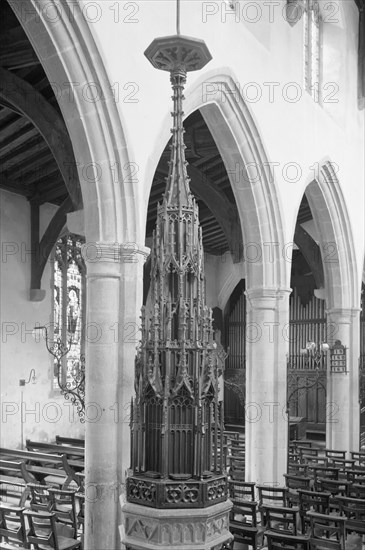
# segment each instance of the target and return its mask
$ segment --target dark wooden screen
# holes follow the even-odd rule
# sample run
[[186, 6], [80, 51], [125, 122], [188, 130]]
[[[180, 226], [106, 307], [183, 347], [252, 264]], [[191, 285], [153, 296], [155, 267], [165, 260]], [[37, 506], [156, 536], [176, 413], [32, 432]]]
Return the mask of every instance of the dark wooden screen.
[[[291, 372], [291, 386], [288, 390], [289, 394], [295, 387], [301, 387], [305, 385], [310, 385], [316, 374], [315, 363], [308, 360], [308, 356], [300, 352], [306, 347], [307, 342], [314, 342], [318, 345], [327, 341], [327, 327], [324, 300], [320, 300], [313, 295], [306, 305], [303, 305], [295, 288], [290, 298], [289, 348], [289, 365]], [[307, 391], [298, 392], [290, 403], [290, 415], [305, 417], [307, 422], [324, 423], [326, 418], [326, 398], [323, 386], [326, 382], [324, 377], [321, 384], [317, 384]], [[325, 370], [325, 361], [319, 364], [320, 370]]]
[[241, 280], [236, 287], [231, 296], [225, 310], [225, 331], [224, 346], [228, 352], [228, 356], [226, 361], [225, 378], [226, 382], [240, 380], [241, 382], [239, 389], [237, 384], [237, 390], [225, 387], [224, 401], [225, 407], [225, 424], [244, 424], [244, 405], [242, 401], [242, 393], [244, 393], [245, 368], [246, 360], [246, 298], [244, 293], [245, 289], [245, 281]]

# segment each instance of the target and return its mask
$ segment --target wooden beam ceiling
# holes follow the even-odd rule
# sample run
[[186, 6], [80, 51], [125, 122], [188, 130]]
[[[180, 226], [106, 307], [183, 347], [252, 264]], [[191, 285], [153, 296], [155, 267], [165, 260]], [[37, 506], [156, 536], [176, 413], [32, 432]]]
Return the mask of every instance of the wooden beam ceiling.
[[0, 102], [4, 100], [12, 105], [19, 111], [35, 126], [46, 142], [58, 166], [68, 192], [76, 209], [81, 207], [81, 193], [72, 146], [65, 124], [62, 118], [59, 114], [39, 92], [30, 84], [9, 71], [0, 67]]

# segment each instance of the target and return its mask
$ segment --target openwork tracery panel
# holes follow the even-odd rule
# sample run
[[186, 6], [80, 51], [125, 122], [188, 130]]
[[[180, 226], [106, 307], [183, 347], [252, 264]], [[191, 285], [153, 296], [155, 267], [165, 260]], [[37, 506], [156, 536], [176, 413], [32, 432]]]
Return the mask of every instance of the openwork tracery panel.
[[[142, 338], [135, 363], [135, 398], [132, 405], [131, 436], [132, 445], [131, 456], [133, 475], [127, 480], [127, 501], [162, 508], [174, 508], [205, 507], [227, 500], [226, 478], [223, 473], [223, 413], [219, 399], [218, 376], [222, 361], [213, 335], [212, 312], [205, 304], [205, 289], [202, 238], [197, 204], [189, 189], [183, 141], [182, 103], [186, 72], [196, 67], [196, 58], [205, 54], [200, 41], [189, 42], [195, 53], [184, 60], [185, 45], [171, 50], [163, 45], [164, 56], [151, 46], [152, 63], [165, 70], [165, 64], [171, 64], [171, 79], [174, 105], [171, 153], [166, 191], [157, 209], [157, 219], [151, 254], [151, 309], [142, 308]], [[183, 56], [175, 67], [175, 54]], [[184, 63], [192, 63], [191, 68], [184, 67]], [[180, 37], [178, 41], [188, 40]]]

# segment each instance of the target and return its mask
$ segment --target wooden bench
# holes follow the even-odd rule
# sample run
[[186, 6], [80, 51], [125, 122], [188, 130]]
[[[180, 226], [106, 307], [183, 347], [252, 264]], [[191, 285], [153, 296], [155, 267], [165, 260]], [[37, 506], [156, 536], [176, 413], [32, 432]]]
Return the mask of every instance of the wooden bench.
[[63, 466], [67, 474], [75, 480], [74, 472], [79, 472], [84, 470], [84, 458], [85, 450], [81, 448], [59, 445], [48, 443], [37, 442], [26, 440], [26, 443], [28, 451], [23, 452], [32, 452], [38, 454], [49, 454], [53, 456], [59, 454], [60, 458], [64, 455], [66, 457], [63, 461]]
[[79, 447], [85, 447], [85, 440], [80, 438], [75, 438], [67, 437], [56, 435], [55, 441], [56, 440], [56, 445], [65, 445]]
[[10, 458], [21, 461], [21, 473], [23, 478], [26, 483], [33, 482], [55, 484], [65, 489], [73, 482], [77, 485], [79, 480], [71, 463], [67, 458], [65, 454], [59, 455], [28, 451], [4, 448], [0, 448], [0, 459], [6, 460]]
[[85, 453], [85, 449], [81, 447], [68, 446], [64, 445], [58, 445], [54, 443], [49, 443], [33, 441], [26, 439], [26, 447], [28, 451], [34, 451], [41, 452], [65, 454], [69, 458], [77, 459], [78, 458], [84, 459]]

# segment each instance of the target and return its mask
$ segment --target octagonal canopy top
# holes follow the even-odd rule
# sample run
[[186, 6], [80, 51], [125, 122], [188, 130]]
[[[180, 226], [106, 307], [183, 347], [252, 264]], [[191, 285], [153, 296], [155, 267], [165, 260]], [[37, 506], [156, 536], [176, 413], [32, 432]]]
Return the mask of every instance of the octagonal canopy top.
[[212, 57], [204, 41], [202, 40], [181, 35], [174, 35], [170, 36], [162, 37], [153, 40], [149, 47], [145, 50], [144, 54], [154, 67], [160, 70], [171, 71], [178, 69], [183, 69], [187, 72], [192, 71], [199, 70], [205, 66], [212, 58]]

